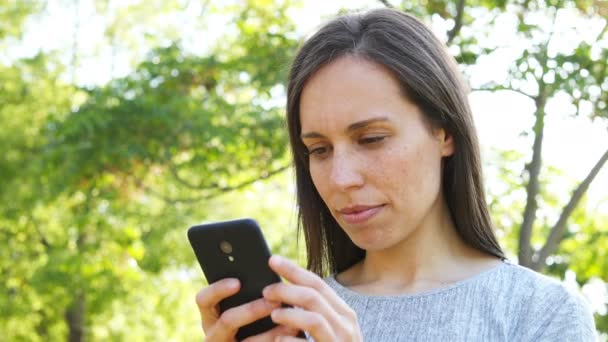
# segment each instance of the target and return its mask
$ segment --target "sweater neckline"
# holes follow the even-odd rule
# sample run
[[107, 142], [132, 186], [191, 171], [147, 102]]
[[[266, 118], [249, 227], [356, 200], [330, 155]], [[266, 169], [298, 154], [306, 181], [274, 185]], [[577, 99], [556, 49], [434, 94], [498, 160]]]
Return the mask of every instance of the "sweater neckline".
[[335, 278], [336, 274], [330, 275], [327, 279], [328, 284], [342, 293], [354, 298], [367, 299], [387, 300], [404, 299], [422, 297], [441, 294], [452, 290], [486, 278], [499, 271], [508, 265], [514, 265], [508, 260], [506, 259], [501, 261], [501, 263], [493, 267], [483, 271], [470, 277], [457, 282], [451, 283], [445, 286], [439, 287], [431, 290], [413, 293], [409, 293], [386, 295], [371, 295], [358, 292], [347, 287], [338, 282]]

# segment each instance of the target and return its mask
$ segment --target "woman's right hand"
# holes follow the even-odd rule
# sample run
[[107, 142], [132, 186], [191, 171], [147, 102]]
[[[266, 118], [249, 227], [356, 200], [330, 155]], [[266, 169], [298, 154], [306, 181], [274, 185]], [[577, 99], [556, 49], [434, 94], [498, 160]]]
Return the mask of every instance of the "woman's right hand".
[[[205, 340], [210, 342], [229, 341], [235, 341], [235, 336], [239, 328], [269, 315], [273, 309], [280, 307], [280, 303], [272, 302], [262, 298], [253, 301], [227, 310], [220, 315], [219, 304], [220, 301], [237, 293], [240, 288], [240, 284], [238, 280], [233, 278], [227, 278], [216, 282], [204, 288], [197, 293], [196, 300], [201, 317], [202, 327], [205, 333]], [[273, 341], [276, 336], [295, 336], [297, 332], [292, 329], [285, 326], [278, 326], [262, 334], [250, 337], [245, 340], [249, 342], [260, 341]]]

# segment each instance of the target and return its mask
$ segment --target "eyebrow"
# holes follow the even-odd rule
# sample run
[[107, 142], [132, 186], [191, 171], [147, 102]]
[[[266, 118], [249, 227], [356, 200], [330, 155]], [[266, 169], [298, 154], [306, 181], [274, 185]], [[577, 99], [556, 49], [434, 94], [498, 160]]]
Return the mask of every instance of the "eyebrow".
[[[386, 117], [375, 117], [350, 124], [344, 132], [348, 133], [359, 130], [374, 123], [380, 122], [384, 122], [391, 121]], [[322, 138], [325, 136], [316, 132], [305, 133], [301, 134], [300, 139], [312, 138]]]

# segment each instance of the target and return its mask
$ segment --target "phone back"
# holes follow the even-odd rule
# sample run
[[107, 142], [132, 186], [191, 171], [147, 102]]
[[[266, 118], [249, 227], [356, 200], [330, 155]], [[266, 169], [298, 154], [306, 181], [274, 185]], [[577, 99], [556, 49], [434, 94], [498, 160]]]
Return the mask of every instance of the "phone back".
[[[241, 289], [237, 294], [221, 301], [219, 305], [221, 312], [233, 307], [247, 303], [262, 297], [262, 291], [267, 285], [282, 281], [268, 266], [270, 252], [260, 229], [255, 221], [250, 219], [241, 219], [229, 221], [219, 222], [194, 226], [188, 230], [188, 237], [200, 265], [209, 284], [225, 278], [237, 278], [241, 283]], [[268, 330], [275, 326], [270, 318], [266, 317], [240, 329], [237, 335], [239, 340]]]

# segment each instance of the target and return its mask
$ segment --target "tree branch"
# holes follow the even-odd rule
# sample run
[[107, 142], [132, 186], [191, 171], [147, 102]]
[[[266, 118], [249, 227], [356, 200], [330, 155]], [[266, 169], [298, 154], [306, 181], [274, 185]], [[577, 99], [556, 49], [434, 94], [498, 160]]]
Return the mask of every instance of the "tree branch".
[[595, 40], [596, 43], [600, 41], [603, 37], [603, 36], [608, 30], [608, 20], [606, 20], [602, 29], [598, 35]]
[[285, 165], [266, 173], [264, 173], [259, 177], [245, 181], [239, 184], [233, 186], [213, 188], [214, 191], [210, 193], [206, 193], [202, 195], [190, 197], [172, 198], [161, 193], [144, 184], [138, 179], [132, 176], [136, 184], [150, 194], [170, 204], [185, 203], [194, 203], [206, 200], [209, 200], [222, 194], [244, 188], [256, 182], [257, 181], [267, 179], [288, 169], [291, 165]]
[[47, 250], [51, 249], [51, 245], [50, 244], [41, 230], [40, 227], [39, 223], [32, 217], [30, 217], [36, 231], [39, 237], [40, 241]]
[[[183, 186], [189, 189], [197, 191], [216, 191], [220, 193], [230, 191], [233, 189], [225, 188], [221, 187], [218, 183], [204, 184], [203, 183], [195, 184], [185, 179], [179, 175], [178, 167], [174, 164], [168, 151], [165, 154], [165, 159], [170, 173], [177, 182]], [[250, 184], [258, 180], [257, 178], [244, 183]]]
[[532, 257], [533, 253], [531, 245], [531, 238], [533, 225], [536, 217], [536, 213], [538, 206], [537, 197], [540, 187], [539, 178], [542, 162], [542, 148], [544, 125], [544, 120], [545, 114], [544, 110], [546, 99], [542, 91], [536, 101], [535, 123], [534, 128], [535, 136], [533, 146], [533, 153], [531, 162], [525, 167], [528, 171], [528, 183], [526, 187], [527, 199], [520, 230], [519, 241], [518, 259], [520, 264], [527, 267], [532, 267]]
[[539, 177], [542, 164], [542, 148], [544, 127], [545, 109], [547, 98], [553, 93], [554, 89], [552, 86], [545, 83], [544, 78], [548, 71], [547, 61], [548, 59], [548, 47], [554, 33], [553, 27], [556, 25], [557, 12], [553, 16], [553, 24], [548, 36], [541, 50], [534, 57], [539, 63], [542, 69], [542, 75], [536, 78], [538, 85], [538, 95], [535, 99], [535, 119], [534, 130], [535, 136], [533, 146], [533, 154], [531, 162], [526, 167], [528, 171], [528, 183], [526, 187], [527, 198], [522, 223], [520, 228], [518, 258], [520, 265], [534, 269], [537, 260], [533, 258], [537, 256], [531, 245], [531, 238], [538, 207], [538, 199], [537, 197], [540, 192], [540, 186]]
[[448, 36], [447, 45], [449, 45], [452, 41], [458, 34], [462, 26], [463, 14], [464, 14], [465, 0], [459, 0], [457, 6], [457, 11], [455, 19], [454, 18], [455, 23], [453, 28], [448, 32]]
[[608, 160], [608, 150], [606, 150], [585, 178], [574, 191], [568, 203], [563, 209], [561, 214], [558, 220], [552, 228], [545, 244], [538, 254], [538, 257], [534, 264], [534, 269], [539, 270], [543, 267], [548, 256], [555, 252], [564, 235], [567, 220], [575, 209], [591, 183]]
[[165, 159], [168, 165], [169, 172], [177, 182], [186, 187], [193, 190], [208, 190], [215, 189], [219, 188], [219, 185], [213, 184], [208, 185], [204, 186], [200, 184], [194, 184], [184, 179], [180, 176], [178, 172], [177, 167], [172, 161], [170, 153], [167, 150], [165, 154]]
[[388, 2], [388, 0], [379, 0], [379, 2], [386, 6], [388, 8], [396, 8], [393, 5]]
[[483, 91], [494, 92], [502, 90], [511, 91], [525, 96], [529, 98], [529, 99], [536, 100], [536, 97], [525, 92], [521, 90], [510, 87], [500, 85], [500, 86], [489, 87], [473, 88], [472, 91]]
[[[578, 204], [592, 182], [608, 159], [608, 150], [606, 150], [585, 178], [573, 192], [571, 198], [563, 209], [558, 220], [551, 229], [548, 237], [545, 243], [538, 253], [534, 257], [531, 268], [535, 270], [539, 270], [544, 267], [547, 257], [556, 251], [563, 237], [566, 230], [566, 224], [568, 219], [576, 208]], [[546, 53], [549, 42], [554, 34], [552, 29], [544, 49], [545, 53], [544, 60], [539, 60], [543, 66], [543, 74], [546, 73]], [[602, 39], [608, 28], [608, 21], [606, 21], [602, 29], [596, 38], [596, 42]], [[603, 75], [605, 71], [606, 63], [600, 73], [600, 80], [603, 80]], [[595, 101], [594, 106], [597, 111], [599, 101]], [[554, 16], [554, 25], [555, 21], [556, 16]], [[541, 76], [541, 85], [543, 85]]]

